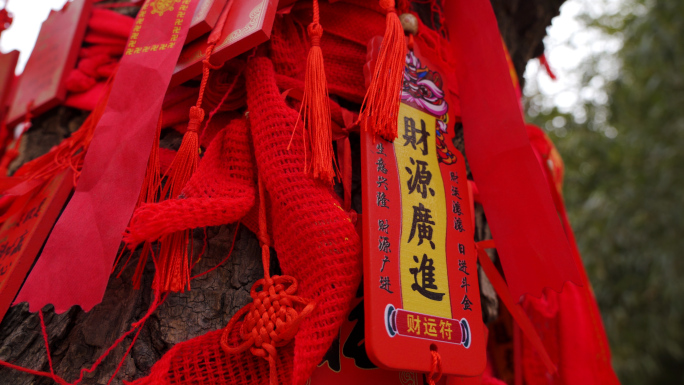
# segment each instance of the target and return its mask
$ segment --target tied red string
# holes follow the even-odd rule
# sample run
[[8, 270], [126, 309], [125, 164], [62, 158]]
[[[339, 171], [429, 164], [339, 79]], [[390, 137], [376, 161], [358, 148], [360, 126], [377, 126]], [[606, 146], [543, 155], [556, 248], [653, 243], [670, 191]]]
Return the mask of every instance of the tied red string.
[[433, 385], [441, 379], [442, 375], [442, 366], [441, 357], [437, 350], [436, 346], [430, 346], [430, 351], [432, 359], [431, 369], [427, 377], [428, 385]]
[[[239, 310], [231, 319], [223, 331], [220, 342], [223, 349], [229, 355], [239, 354], [249, 349], [253, 355], [264, 358], [269, 363], [270, 377], [269, 381], [270, 385], [277, 385], [278, 379], [276, 364], [277, 348], [287, 345], [297, 333], [301, 321], [314, 310], [316, 302], [293, 295], [297, 292], [297, 281], [294, 277], [285, 275], [270, 275], [270, 242], [267, 229], [266, 208], [263, 180], [259, 180], [259, 227], [258, 238], [261, 244], [262, 252], [262, 263], [264, 271], [264, 278], [257, 281], [252, 287], [250, 292], [253, 302]], [[240, 336], [243, 341], [239, 346], [229, 346], [231, 331], [236, 323], [244, 317], [240, 332]], [[303, 306], [302, 312], [297, 312], [294, 306]]]
[[8, 171], [10, 164], [18, 157], [19, 153], [19, 147], [23, 136], [32, 126], [31, 122], [32, 116], [31, 111], [33, 107], [33, 100], [27, 104], [26, 113], [24, 119], [23, 126], [22, 130], [20, 134], [14, 142], [6, 151], [0, 161], [0, 175], [6, 175]]
[[[183, 189], [194, 173], [199, 163], [199, 136], [198, 132], [205, 116], [205, 112], [201, 107], [209, 76], [211, 70], [220, 68], [211, 64], [210, 59], [220, 37], [228, 13], [234, 1], [231, 0], [224, 8], [216, 25], [209, 36], [206, 57], [203, 61], [203, 73], [196, 105], [190, 108], [188, 127], [183, 137], [181, 145], [167, 172], [167, 182], [161, 194], [163, 198], [176, 198], [180, 196]], [[188, 250], [190, 231], [186, 229], [165, 235], [161, 240], [160, 255], [153, 285], [156, 290], [179, 292], [190, 288], [190, 259], [191, 255]]]
[[[311, 46], [307, 58], [303, 98], [299, 113], [303, 120], [305, 130], [309, 129], [304, 136], [304, 141], [310, 141], [308, 145], [311, 149], [311, 159], [309, 166], [305, 160], [306, 172], [311, 172], [315, 178], [331, 185], [335, 174], [333, 166], [334, 156], [332, 145], [332, 135], [330, 105], [328, 99], [328, 91], [325, 73], [323, 56], [320, 44], [323, 31], [320, 21], [318, 0], [313, 0], [313, 21], [308, 27], [308, 33], [311, 40]], [[298, 118], [295, 129], [299, 120]]]
[[380, 0], [380, 6], [386, 11], [386, 27], [380, 51], [370, 83], [362, 105], [362, 109], [359, 119], [366, 130], [371, 129], [374, 134], [379, 135], [389, 141], [393, 141], [397, 136], [397, 123], [406, 51], [406, 45], [403, 27], [396, 12], [394, 0]]

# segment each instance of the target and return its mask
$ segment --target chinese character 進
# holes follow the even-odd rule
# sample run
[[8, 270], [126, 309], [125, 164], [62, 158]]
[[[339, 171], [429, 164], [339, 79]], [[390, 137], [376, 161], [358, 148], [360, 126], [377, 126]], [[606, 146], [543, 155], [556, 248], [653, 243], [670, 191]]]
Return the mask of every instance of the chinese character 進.
[[463, 224], [461, 218], [454, 218], [454, 229], [460, 232], [464, 232]]
[[389, 238], [387, 237], [379, 236], [379, 241], [378, 250], [385, 253], [391, 253], [390, 246]]
[[451, 195], [459, 199], [460, 200], [462, 199], [460, 195], [458, 187], [454, 186], [451, 186]]
[[472, 311], [471, 307], [472, 303], [468, 298], [466, 293], [461, 303], [463, 306], [463, 310], [467, 310]]
[[459, 216], [463, 215], [461, 208], [460, 202], [452, 201], [452, 211], [453, 213], [458, 215]]
[[376, 163], [378, 172], [382, 172], [383, 174], [387, 174], [388, 170], [387, 172], [386, 166], [383, 159], [379, 157]]
[[388, 219], [383, 220], [381, 219], [379, 220], [378, 221], [378, 231], [385, 232], [383, 233], [388, 234], [388, 228], [389, 226]]
[[460, 254], [465, 255], [465, 245], [460, 243], [458, 245], [458, 249]]
[[382, 143], [377, 143], [376, 147], [377, 151], [376, 154], [386, 156], [386, 154], [384, 152], [384, 148]]
[[456, 172], [452, 171], [450, 173], [450, 181], [455, 182], [459, 181], [458, 180], [458, 176]]
[[467, 283], [467, 277], [463, 277], [462, 280], [460, 287], [463, 288], [465, 288], [465, 293], [468, 293], [468, 287], [471, 285]]
[[421, 320], [419, 315], [417, 315], [407, 314], [407, 319], [408, 333], [415, 333], [416, 335], [420, 335], [420, 328]]
[[393, 294], [393, 293], [390, 289], [390, 280], [389, 276], [380, 276], [380, 289], [383, 290], [387, 291], [388, 293]]
[[[423, 155], [428, 155], [428, 140], [427, 140], [430, 135], [426, 129], [425, 122], [421, 119], [421, 126], [420, 130], [416, 129], [414, 119], [405, 116], [404, 120], [404, 124], [405, 128], [403, 138], [406, 141], [403, 146], [411, 145], [415, 151], [416, 150], [416, 146], [422, 144], [422, 148], [421, 151]], [[419, 134], [420, 138], [418, 140], [417, 135]]]
[[378, 177], [377, 186], [378, 188], [383, 187], [384, 187], [385, 190], [388, 190], [388, 186], [387, 182], [388, 180], [384, 177], [379, 175]]
[[463, 272], [464, 274], [469, 275], [468, 271], [467, 273], [467, 268], [466, 261], [464, 260], [460, 260], [460, 258], [458, 262], [459, 264], [459, 271]]
[[422, 198], [427, 198], [428, 189], [430, 193], [433, 197], [435, 194], [434, 190], [428, 186], [431, 182], [432, 174], [427, 168], [428, 163], [427, 162], [410, 158], [411, 164], [416, 166], [415, 172], [409, 167], [405, 167], [406, 171], [411, 175], [407, 183], [410, 194], [416, 191], [421, 194]]
[[451, 326], [451, 322], [444, 320], [440, 320], [439, 326], [439, 330], [442, 338], [445, 339], [451, 340], [451, 332], [452, 334]]
[[416, 233], [416, 228], [418, 231], [418, 237], [419, 241], [417, 245], [421, 245], [424, 240], [428, 240], [432, 249], [435, 249], [435, 243], [432, 241], [433, 229], [431, 225], [435, 225], [435, 221], [432, 221], [431, 210], [424, 207], [423, 203], [419, 203], [419, 206], [413, 206], [413, 218], [410, 235], [408, 241], [410, 243]]
[[436, 322], [434, 318], [429, 318], [425, 317], [423, 321], [424, 329], [424, 334], [430, 336], [437, 337], [437, 332], [436, 328], [437, 326]]
[[385, 255], [382, 261], [381, 271], [379, 272], [383, 272], [384, 271], [385, 263], [390, 262], [389, 257], [386, 255]]
[[386, 194], [383, 192], [377, 192], [376, 196], [377, 198], [377, 206], [383, 208], [390, 208], [387, 206], [387, 202], [389, 202], [389, 199], [387, 199]]
[[[414, 282], [411, 287], [414, 291], [418, 291], [422, 295], [430, 300], [441, 301], [445, 293], [439, 293], [427, 290], [430, 289], [435, 290], [439, 289], [435, 284], [433, 260], [424, 254], [419, 268], [410, 268], [409, 271], [414, 277]], [[418, 284], [418, 273], [421, 273], [421, 284]], [[417, 256], [413, 256], [414, 262], [419, 262], [419, 261]]]

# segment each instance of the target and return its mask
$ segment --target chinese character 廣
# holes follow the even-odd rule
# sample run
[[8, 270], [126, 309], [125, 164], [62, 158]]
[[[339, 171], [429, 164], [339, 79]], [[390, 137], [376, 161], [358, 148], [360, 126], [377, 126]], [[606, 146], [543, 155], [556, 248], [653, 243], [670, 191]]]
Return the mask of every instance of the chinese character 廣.
[[411, 229], [408, 240], [409, 244], [415, 235], [417, 229], [419, 241], [417, 245], [421, 245], [424, 240], [428, 240], [432, 249], [435, 249], [435, 245], [432, 240], [433, 230], [432, 225], [436, 225], [434, 221], [432, 221], [431, 210], [424, 207], [423, 203], [419, 203], [419, 206], [413, 206], [413, 217]]
[[386, 255], [384, 255], [384, 257], [382, 261], [381, 272], [383, 272], [384, 271], [385, 263], [390, 262], [389, 257]]
[[[414, 291], [418, 291], [422, 295], [430, 300], [441, 301], [445, 293], [440, 293], [431, 291], [428, 289], [437, 290], [438, 288], [435, 284], [435, 275], [434, 271], [433, 260], [424, 254], [422, 259], [418, 268], [410, 268], [409, 271], [414, 277], [414, 282], [411, 287]], [[418, 274], [421, 273], [421, 284], [418, 283]], [[419, 261], [417, 256], [413, 256], [414, 261], [418, 263]]]

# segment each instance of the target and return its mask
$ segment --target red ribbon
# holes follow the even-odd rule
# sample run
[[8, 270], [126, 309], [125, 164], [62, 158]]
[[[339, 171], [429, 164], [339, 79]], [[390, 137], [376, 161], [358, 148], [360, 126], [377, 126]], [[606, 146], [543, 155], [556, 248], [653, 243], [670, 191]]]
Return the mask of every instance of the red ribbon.
[[488, 0], [454, 0], [445, 3], [446, 20], [450, 21], [452, 44], [458, 57], [457, 73], [466, 148], [469, 162], [493, 236], [496, 240], [507, 282], [513, 296], [516, 300], [526, 293], [540, 297], [545, 286], [560, 291], [565, 280], [582, 284], [568, 242], [555, 209], [543, 175], [529, 142], [511, 79], [494, 13]]
[[[182, 17], [179, 8], [184, 3], [174, 3], [173, 9], [152, 13], [152, 7], [140, 12], [135, 25], [142, 25], [134, 47], [141, 47], [141, 52], [124, 55], [110, 95], [109, 102], [96, 130], [85, 159], [82, 173], [74, 195], [55, 226], [42, 254], [14, 303], [29, 301], [31, 311], [36, 311], [51, 302], [58, 314], [78, 304], [86, 311], [101, 302], [123, 233], [137, 202], [164, 97], [194, 13], [198, 0], [190, 0]], [[182, 19], [180, 32], [173, 39], [172, 34], [176, 21]], [[167, 45], [174, 40], [173, 47]], [[166, 49], [159, 49], [162, 43]]]

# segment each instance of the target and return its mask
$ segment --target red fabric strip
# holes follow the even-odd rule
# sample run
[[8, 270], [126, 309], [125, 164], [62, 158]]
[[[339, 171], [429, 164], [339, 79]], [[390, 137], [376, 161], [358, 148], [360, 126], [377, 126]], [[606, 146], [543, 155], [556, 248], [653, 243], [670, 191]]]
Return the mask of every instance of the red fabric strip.
[[529, 142], [514, 90], [494, 13], [489, 0], [454, 0], [445, 3], [446, 20], [450, 20], [452, 44], [458, 57], [457, 73], [466, 148], [469, 162], [492, 233], [497, 242], [502, 265], [513, 297], [518, 300], [525, 293], [540, 297], [545, 286], [560, 292], [565, 281], [582, 282], [543, 175]]
[[101, 302], [123, 233], [134, 209], [143, 180], [161, 106], [184, 41], [198, 0], [190, 0], [181, 24], [181, 30], [175, 40], [179, 43], [165, 49], [143, 49], [154, 45], [172, 41], [172, 31], [178, 17], [180, 3], [161, 15], [141, 11], [138, 18], [142, 27], [135, 46], [143, 48], [142, 52], [126, 55], [122, 58], [106, 109], [96, 129], [84, 162], [83, 170], [74, 195], [55, 226], [42, 254], [14, 303], [29, 301], [31, 311], [35, 311], [52, 302], [57, 313], [61, 313], [78, 304], [86, 311]]
[[497, 294], [529, 341], [536, 350], [550, 373], [554, 373], [557, 371], [532, 323], [522, 309], [516, 302], [509, 291], [505, 281], [489, 258], [484, 249], [494, 247], [493, 241], [477, 242], [478, 258], [480, 265], [492, 284]]

